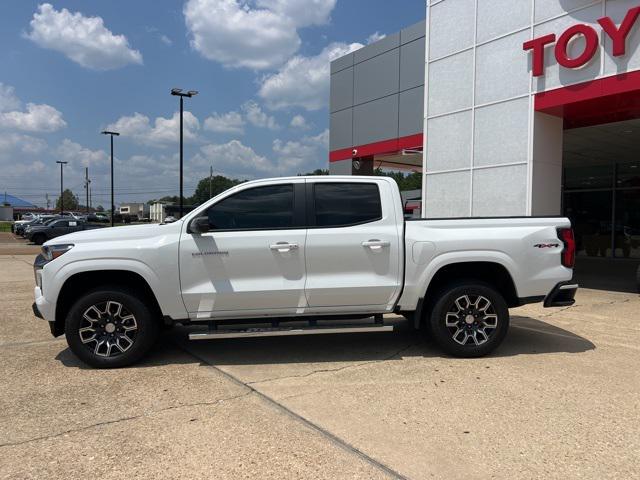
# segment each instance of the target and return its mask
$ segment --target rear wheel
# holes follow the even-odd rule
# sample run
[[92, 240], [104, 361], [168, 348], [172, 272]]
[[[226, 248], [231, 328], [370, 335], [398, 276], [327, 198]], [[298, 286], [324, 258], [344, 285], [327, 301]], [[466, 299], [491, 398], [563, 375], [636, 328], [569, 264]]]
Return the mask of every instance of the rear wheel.
[[478, 357], [488, 354], [500, 345], [506, 335], [509, 325], [509, 315], [508, 308], [504, 299], [494, 288], [484, 283], [473, 281], [455, 283], [445, 288], [441, 293], [433, 308], [429, 321], [430, 331], [435, 341], [446, 352], [457, 357]]
[[117, 287], [103, 287], [87, 294], [75, 303], [70, 310], [65, 323], [65, 334], [69, 348], [84, 362], [96, 368], [115, 368], [130, 365], [141, 359], [153, 347], [158, 335], [158, 322], [153, 318], [152, 311], [139, 299]]

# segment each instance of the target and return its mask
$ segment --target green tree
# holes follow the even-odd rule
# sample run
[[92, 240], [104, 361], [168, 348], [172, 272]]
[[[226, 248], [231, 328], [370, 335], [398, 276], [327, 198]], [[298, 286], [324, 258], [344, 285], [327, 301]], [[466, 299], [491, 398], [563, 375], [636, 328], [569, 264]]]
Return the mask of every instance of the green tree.
[[384, 170], [378, 167], [374, 172], [374, 175], [381, 176], [387, 176], [393, 178], [398, 185], [401, 191], [412, 190], [418, 190], [422, 188], [422, 177], [421, 173], [415, 172], [409, 174], [405, 174], [401, 172]]
[[310, 172], [302, 174], [297, 174], [300, 176], [314, 176], [325, 175], [329, 175], [329, 170], [327, 169], [316, 169], [312, 172]]
[[237, 179], [231, 179], [221, 175], [217, 175], [211, 178], [211, 192], [210, 189], [210, 180], [208, 176], [200, 180], [197, 186], [193, 196], [185, 199], [185, 202], [192, 205], [200, 204], [230, 188], [243, 182]]
[[[64, 200], [63, 204], [64, 210], [68, 211], [71, 210], [77, 210], [79, 206], [79, 202], [77, 196], [74, 195], [71, 190], [65, 189], [62, 195], [62, 199]], [[61, 197], [58, 197], [56, 204], [56, 210], [61, 210]]]

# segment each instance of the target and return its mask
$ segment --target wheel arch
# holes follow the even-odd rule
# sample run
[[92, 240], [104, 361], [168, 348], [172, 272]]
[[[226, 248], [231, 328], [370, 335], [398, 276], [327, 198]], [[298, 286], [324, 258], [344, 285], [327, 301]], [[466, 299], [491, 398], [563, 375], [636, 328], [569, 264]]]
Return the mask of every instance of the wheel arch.
[[74, 273], [65, 280], [58, 294], [56, 305], [55, 318], [53, 329], [54, 336], [63, 335], [66, 317], [70, 309], [76, 300], [84, 294], [100, 286], [115, 285], [138, 292], [151, 309], [155, 317], [160, 321], [163, 317], [159, 303], [148, 281], [140, 274], [131, 270], [119, 269], [107, 269], [103, 270], [93, 270]]
[[414, 320], [416, 328], [420, 327], [421, 323], [429, 316], [437, 297], [437, 293], [447, 285], [460, 280], [478, 281], [492, 286], [502, 294], [509, 308], [519, 306], [520, 302], [513, 277], [507, 268], [502, 263], [487, 260], [467, 261], [453, 262], [440, 266], [431, 278], [423, 293]]

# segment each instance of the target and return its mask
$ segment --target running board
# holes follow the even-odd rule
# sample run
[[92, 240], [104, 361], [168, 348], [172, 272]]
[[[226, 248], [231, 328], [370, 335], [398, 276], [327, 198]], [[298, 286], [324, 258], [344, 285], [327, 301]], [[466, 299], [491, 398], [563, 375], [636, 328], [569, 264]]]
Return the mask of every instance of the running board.
[[205, 340], [231, 338], [264, 337], [303, 335], [333, 334], [350, 333], [389, 332], [393, 331], [393, 325], [387, 325], [377, 324], [373, 326], [367, 325], [322, 326], [302, 327], [285, 327], [257, 328], [217, 330], [212, 330], [202, 333], [189, 333], [189, 340]]

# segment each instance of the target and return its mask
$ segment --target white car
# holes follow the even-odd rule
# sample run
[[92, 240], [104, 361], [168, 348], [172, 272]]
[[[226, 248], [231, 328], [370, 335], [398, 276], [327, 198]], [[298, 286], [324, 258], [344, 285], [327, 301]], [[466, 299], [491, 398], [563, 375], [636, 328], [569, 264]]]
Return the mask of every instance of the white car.
[[166, 224], [175, 222], [178, 220], [173, 216], [168, 216], [164, 218], [164, 223], [166, 223]]
[[[490, 218], [403, 220], [403, 207], [397, 184], [387, 177], [315, 176], [252, 181], [228, 189], [172, 224], [142, 225], [78, 232], [46, 242], [34, 265], [36, 279], [34, 313], [48, 321], [54, 336], [65, 335], [72, 352], [94, 367], [119, 367], [138, 361], [152, 347], [161, 324], [208, 324], [210, 331], [190, 333], [191, 339], [268, 335], [387, 331], [394, 327], [384, 324], [382, 315], [395, 312], [410, 318], [413, 326], [427, 330], [446, 352], [463, 358], [484, 355], [495, 349], [505, 337], [509, 323], [508, 308], [541, 301], [546, 306], [571, 306], [577, 287], [571, 280], [576, 245], [568, 218]], [[267, 323], [263, 328], [222, 329], [221, 323]], [[372, 324], [348, 325], [352, 319], [373, 318]], [[291, 321], [309, 320], [309, 326], [291, 326]], [[333, 320], [332, 326], [317, 325], [317, 320]]]

